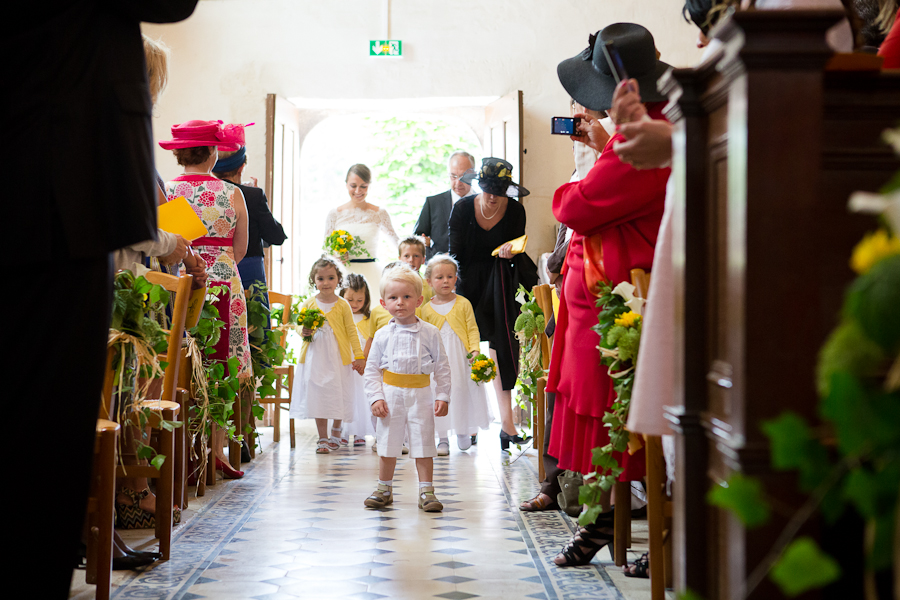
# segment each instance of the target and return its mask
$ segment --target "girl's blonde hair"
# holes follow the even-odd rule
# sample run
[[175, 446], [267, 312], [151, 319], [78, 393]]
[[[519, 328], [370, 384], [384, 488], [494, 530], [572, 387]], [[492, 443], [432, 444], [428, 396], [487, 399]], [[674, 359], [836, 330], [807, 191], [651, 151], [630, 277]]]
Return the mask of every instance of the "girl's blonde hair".
[[434, 268], [440, 265], [449, 265], [453, 266], [456, 274], [459, 272], [459, 266], [458, 261], [447, 253], [441, 253], [436, 255], [430, 260], [428, 262], [425, 269], [424, 274], [425, 279], [431, 279]]
[[154, 106], [157, 102], [158, 97], [166, 87], [168, 74], [167, 66], [170, 49], [160, 40], [154, 40], [143, 34], [142, 34], [145, 59], [148, 75], [151, 100]]
[[315, 278], [318, 271], [324, 268], [332, 267], [336, 270], [338, 281], [338, 288], [343, 287], [344, 278], [344, 274], [341, 262], [337, 258], [327, 255], [322, 255], [312, 266], [309, 277], [309, 282], [311, 289], [316, 289], [315, 282]]
[[421, 277], [410, 267], [404, 263], [402, 263], [390, 268], [386, 268], [383, 273], [380, 283], [380, 294], [384, 298], [386, 286], [390, 283], [399, 282], [406, 283], [412, 286], [416, 292], [417, 296], [422, 296], [423, 283]]
[[345, 297], [345, 292], [348, 290], [352, 290], [356, 292], [363, 292], [365, 296], [365, 300], [361, 311], [367, 319], [369, 318], [371, 313], [371, 294], [365, 277], [360, 274], [350, 273], [347, 277], [347, 285], [340, 292], [341, 297]]

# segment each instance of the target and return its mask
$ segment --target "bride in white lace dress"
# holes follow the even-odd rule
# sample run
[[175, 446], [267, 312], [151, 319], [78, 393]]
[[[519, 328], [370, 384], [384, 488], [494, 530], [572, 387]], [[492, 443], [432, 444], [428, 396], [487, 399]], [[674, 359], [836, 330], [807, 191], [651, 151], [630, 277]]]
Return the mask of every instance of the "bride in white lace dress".
[[[363, 275], [367, 281], [372, 299], [376, 304], [380, 296], [379, 284], [383, 263], [378, 260], [378, 254], [380, 234], [384, 232], [395, 249], [399, 243], [399, 239], [393, 227], [389, 213], [385, 210], [366, 201], [371, 179], [371, 172], [365, 165], [357, 164], [350, 168], [345, 179], [350, 200], [329, 212], [326, 218], [325, 237], [338, 228], [345, 230], [355, 237], [361, 238], [365, 243], [364, 247], [373, 258], [352, 258], [347, 266], [349, 271]], [[388, 260], [396, 260], [397, 253], [393, 253]]]

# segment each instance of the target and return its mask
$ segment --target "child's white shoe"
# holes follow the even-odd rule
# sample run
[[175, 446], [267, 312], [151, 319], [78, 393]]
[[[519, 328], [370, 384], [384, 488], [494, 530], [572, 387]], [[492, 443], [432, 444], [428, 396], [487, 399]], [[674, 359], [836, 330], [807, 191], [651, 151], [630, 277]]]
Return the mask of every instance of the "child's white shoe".
[[437, 446], [437, 456], [448, 456], [450, 453], [449, 440], [446, 438], [441, 438]]
[[475, 436], [463, 435], [461, 434], [457, 436], [458, 440], [458, 446], [460, 450], [464, 451], [469, 449], [472, 445], [472, 437]]

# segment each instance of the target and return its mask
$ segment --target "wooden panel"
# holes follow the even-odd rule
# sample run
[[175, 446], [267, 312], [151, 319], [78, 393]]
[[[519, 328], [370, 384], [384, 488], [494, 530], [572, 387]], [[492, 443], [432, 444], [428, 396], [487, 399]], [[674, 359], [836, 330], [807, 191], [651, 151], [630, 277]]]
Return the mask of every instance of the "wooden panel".
[[487, 106], [485, 110], [485, 131], [484, 140], [486, 155], [507, 159], [513, 166], [513, 180], [524, 185], [523, 152], [523, 92], [516, 90], [504, 96]]
[[282, 246], [266, 248], [266, 270], [270, 288], [292, 293], [300, 293], [302, 285], [297, 278], [297, 266], [299, 262], [299, 214], [295, 211], [299, 198], [299, 175], [300, 111], [286, 99], [270, 93], [267, 98], [267, 140], [266, 191], [273, 215], [283, 226], [288, 238]]

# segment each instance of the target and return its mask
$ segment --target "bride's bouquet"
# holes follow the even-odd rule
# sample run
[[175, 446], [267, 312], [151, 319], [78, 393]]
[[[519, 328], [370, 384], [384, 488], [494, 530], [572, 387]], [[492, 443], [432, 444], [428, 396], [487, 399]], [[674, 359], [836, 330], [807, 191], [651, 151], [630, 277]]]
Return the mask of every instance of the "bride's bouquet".
[[360, 238], [354, 236], [345, 230], [334, 230], [326, 237], [323, 249], [327, 252], [340, 258], [345, 264], [349, 261], [350, 257], [372, 257], [364, 247], [365, 242]]

